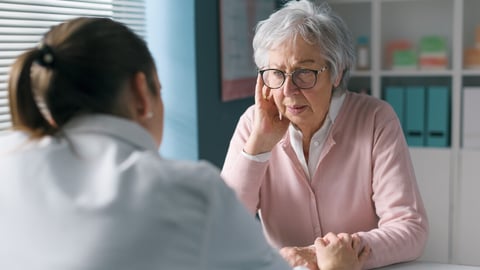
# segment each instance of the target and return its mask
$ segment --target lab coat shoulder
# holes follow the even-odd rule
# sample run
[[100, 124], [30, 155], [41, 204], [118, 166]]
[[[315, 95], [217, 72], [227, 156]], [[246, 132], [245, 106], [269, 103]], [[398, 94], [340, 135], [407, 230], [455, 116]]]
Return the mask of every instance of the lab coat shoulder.
[[200, 224], [203, 233], [202, 264], [205, 269], [255, 269], [268, 270], [291, 269], [288, 265], [280, 256], [277, 251], [268, 244], [264, 236], [259, 222], [250, 214], [239, 200], [232, 189], [221, 179], [219, 169], [208, 162], [204, 161], [197, 162], [160, 160], [156, 168], [158, 175], [162, 176], [160, 180], [162, 186], [168, 190], [170, 200], [175, 200], [177, 205], [182, 202], [186, 204], [184, 211], [192, 211], [192, 215], [198, 214], [205, 219]]

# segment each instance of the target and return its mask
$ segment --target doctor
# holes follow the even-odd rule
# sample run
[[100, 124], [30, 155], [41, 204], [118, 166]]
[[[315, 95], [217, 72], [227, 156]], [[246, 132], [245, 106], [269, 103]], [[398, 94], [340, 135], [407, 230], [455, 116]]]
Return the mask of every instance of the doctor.
[[[99, 18], [77, 18], [56, 26], [46, 33], [39, 47], [30, 49], [19, 57], [12, 66], [8, 89], [14, 131], [0, 138], [0, 240], [0, 269], [61, 270], [84, 269], [92, 270], [151, 269], [291, 269], [278, 253], [266, 243], [259, 226], [220, 178], [218, 169], [205, 162], [184, 162], [161, 159], [157, 150], [162, 139], [163, 125], [163, 106], [160, 93], [161, 89], [153, 59], [144, 41], [122, 24], [109, 19]], [[324, 238], [319, 238], [313, 247], [318, 257], [318, 268], [325, 269], [340, 267], [347, 269], [359, 269], [368, 253], [360, 253], [358, 241], [332, 235]], [[333, 254], [343, 254], [342, 260]]]

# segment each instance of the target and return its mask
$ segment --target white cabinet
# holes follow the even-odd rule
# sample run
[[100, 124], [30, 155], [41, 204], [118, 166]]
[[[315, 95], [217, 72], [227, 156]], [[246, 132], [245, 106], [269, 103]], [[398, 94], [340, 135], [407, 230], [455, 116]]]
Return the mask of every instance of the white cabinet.
[[456, 184], [455, 194], [457, 198], [455, 208], [454, 217], [454, 228], [452, 241], [453, 251], [453, 262], [476, 265], [480, 265], [480, 254], [478, 246], [480, 242], [480, 236], [479, 232], [480, 224], [480, 199], [479, 195], [480, 189], [480, 151], [466, 150], [462, 150], [460, 154], [460, 171], [458, 180]]
[[450, 211], [450, 151], [445, 149], [429, 149], [411, 148], [410, 150], [420, 192], [421, 192], [425, 207], [428, 214], [430, 229], [430, 234], [425, 251], [421, 259], [425, 261], [431, 261], [444, 263], [448, 263], [449, 253]]
[[[422, 194], [430, 221], [430, 235], [425, 253], [421, 259], [427, 261], [476, 265], [480, 265], [480, 254], [476, 245], [480, 240], [478, 232], [480, 225], [480, 198], [477, 194], [480, 190], [480, 149], [462, 149], [462, 100], [464, 87], [480, 87], [480, 69], [464, 68], [464, 52], [470, 47], [480, 46], [480, 39], [475, 37], [480, 34], [480, 0], [327, 0], [335, 12], [342, 16], [352, 32], [354, 39], [360, 36], [368, 36], [370, 41], [370, 71], [353, 71], [349, 88], [354, 91], [367, 88], [373, 96], [383, 98], [383, 89], [389, 85], [438, 85], [447, 86], [450, 92], [449, 125], [449, 144], [445, 147], [414, 147], [410, 148], [420, 190]], [[424, 70], [420, 69], [403, 70], [391, 69], [387, 64], [387, 56], [386, 44], [392, 40], [409, 40], [417, 50], [420, 39], [427, 35], [434, 35], [444, 37], [447, 50], [448, 63], [445, 69]], [[480, 125], [480, 114], [478, 120]]]

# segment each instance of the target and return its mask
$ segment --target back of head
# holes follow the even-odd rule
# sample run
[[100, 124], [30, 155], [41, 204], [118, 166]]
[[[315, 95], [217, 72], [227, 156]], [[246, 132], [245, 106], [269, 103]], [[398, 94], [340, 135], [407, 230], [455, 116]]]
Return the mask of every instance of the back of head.
[[258, 68], [263, 68], [267, 66], [269, 61], [267, 52], [274, 49], [289, 42], [294, 42], [295, 38], [301, 36], [306, 42], [319, 47], [318, 52], [326, 61], [331, 74], [332, 81], [340, 75], [343, 75], [342, 79], [339, 86], [345, 88], [348, 81], [349, 71], [353, 66], [355, 62], [355, 56], [353, 40], [350, 32], [342, 18], [333, 12], [327, 3], [323, 3], [318, 5], [308, 0], [303, 0], [297, 1], [293, 0], [288, 2], [281, 9], [270, 15], [268, 19], [260, 22], [257, 26], [253, 42], [254, 55], [254, 59]]
[[10, 108], [14, 128], [25, 130], [36, 137], [54, 133], [72, 118], [81, 114], [96, 113], [114, 114], [128, 117], [125, 112], [120, 100], [122, 87], [136, 72], [143, 72], [147, 77], [150, 89], [155, 93], [153, 74], [155, 70], [154, 61], [144, 41], [127, 27], [120, 23], [107, 18], [94, 18], [80, 17], [63, 23], [53, 27], [44, 36], [39, 46], [31, 49], [22, 54], [12, 65], [8, 87]]

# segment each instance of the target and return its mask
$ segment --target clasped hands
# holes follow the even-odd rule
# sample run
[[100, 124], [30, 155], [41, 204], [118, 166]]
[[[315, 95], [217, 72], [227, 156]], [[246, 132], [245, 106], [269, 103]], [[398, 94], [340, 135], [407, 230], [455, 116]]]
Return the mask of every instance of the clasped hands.
[[299, 266], [304, 266], [311, 270], [358, 270], [362, 269], [364, 263], [369, 256], [371, 251], [370, 247], [364, 244], [358, 236], [344, 233], [338, 234], [329, 233], [323, 237], [316, 238], [314, 245], [303, 247], [284, 247], [280, 249], [280, 254], [292, 267]]

